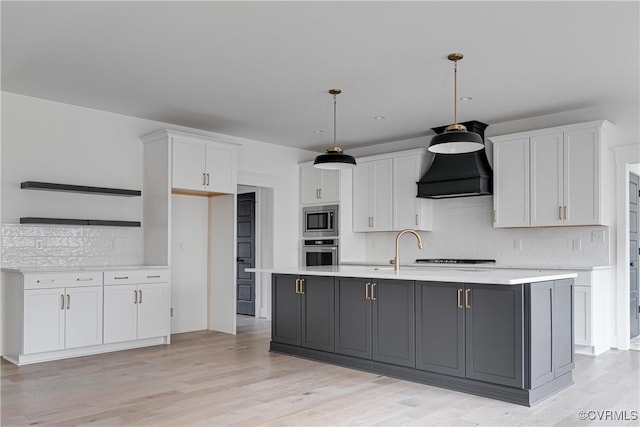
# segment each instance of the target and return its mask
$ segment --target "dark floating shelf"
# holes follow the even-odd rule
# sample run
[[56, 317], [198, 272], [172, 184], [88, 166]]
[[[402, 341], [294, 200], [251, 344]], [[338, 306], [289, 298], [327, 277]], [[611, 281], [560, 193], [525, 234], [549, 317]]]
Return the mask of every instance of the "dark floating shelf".
[[27, 189], [51, 191], [85, 193], [109, 195], [122, 196], [128, 197], [141, 196], [141, 190], [133, 190], [114, 188], [85, 186], [53, 183], [31, 181], [21, 182], [21, 189]]
[[64, 218], [53, 218], [31, 217], [24, 217], [19, 219], [21, 224], [45, 224], [68, 225], [100, 226], [138, 227], [141, 227], [141, 222], [137, 221], [127, 221], [105, 220], [72, 219]]

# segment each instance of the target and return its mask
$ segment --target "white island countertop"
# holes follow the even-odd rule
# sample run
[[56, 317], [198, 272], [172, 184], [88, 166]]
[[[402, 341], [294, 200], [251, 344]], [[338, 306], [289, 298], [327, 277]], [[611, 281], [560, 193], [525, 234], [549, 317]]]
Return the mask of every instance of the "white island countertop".
[[445, 282], [489, 284], [514, 285], [574, 278], [578, 276], [575, 272], [563, 271], [528, 269], [496, 269], [484, 267], [462, 266], [456, 268], [435, 266], [423, 267], [404, 266], [397, 272], [390, 266], [367, 266], [342, 265], [338, 266], [304, 267], [248, 268], [244, 271], [251, 272], [285, 274], [318, 276], [357, 277], [375, 279], [388, 279]]

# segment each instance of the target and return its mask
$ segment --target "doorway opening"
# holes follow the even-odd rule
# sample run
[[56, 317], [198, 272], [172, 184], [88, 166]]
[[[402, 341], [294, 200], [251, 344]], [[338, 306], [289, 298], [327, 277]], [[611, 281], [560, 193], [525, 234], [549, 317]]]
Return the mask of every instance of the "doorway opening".
[[[240, 318], [252, 317], [270, 320], [271, 282], [271, 276], [267, 273], [244, 272], [247, 267], [269, 267], [273, 265], [273, 188], [250, 185], [237, 185], [237, 224], [236, 239], [237, 243], [236, 274], [236, 311], [239, 325], [246, 321], [253, 322], [249, 319], [241, 321]], [[239, 328], [236, 333], [241, 333], [243, 328]]]

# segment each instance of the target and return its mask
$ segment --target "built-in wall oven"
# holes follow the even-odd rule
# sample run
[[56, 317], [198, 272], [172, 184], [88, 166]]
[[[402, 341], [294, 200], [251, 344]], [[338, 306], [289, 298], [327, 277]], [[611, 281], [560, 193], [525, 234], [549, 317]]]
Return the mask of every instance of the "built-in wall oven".
[[338, 205], [326, 205], [324, 206], [315, 206], [303, 207], [302, 212], [302, 236], [304, 239], [327, 238], [338, 238]]
[[303, 266], [331, 266], [338, 265], [338, 239], [303, 239], [302, 243], [302, 254], [301, 259]]

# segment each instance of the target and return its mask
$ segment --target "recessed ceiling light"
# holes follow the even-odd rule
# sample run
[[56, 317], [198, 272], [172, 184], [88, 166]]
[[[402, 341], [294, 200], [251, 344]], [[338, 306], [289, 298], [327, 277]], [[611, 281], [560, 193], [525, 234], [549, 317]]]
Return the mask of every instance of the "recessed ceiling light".
[[462, 98], [461, 96], [460, 101], [469, 101], [473, 99], [474, 98], [470, 97], [465, 96], [463, 97]]
[[317, 129], [312, 131], [314, 132], [312, 133], [319, 134], [325, 132], [321, 129]]
[[377, 120], [383, 120], [387, 118], [383, 116], [382, 116], [375, 116], [374, 119]]

